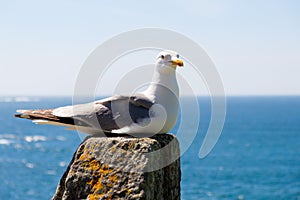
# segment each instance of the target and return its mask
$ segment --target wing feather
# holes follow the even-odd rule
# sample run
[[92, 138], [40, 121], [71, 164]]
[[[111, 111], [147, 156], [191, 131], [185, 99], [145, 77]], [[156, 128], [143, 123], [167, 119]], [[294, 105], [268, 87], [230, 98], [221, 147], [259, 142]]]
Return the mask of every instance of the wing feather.
[[108, 132], [108, 133], [121, 128], [132, 125], [132, 123], [138, 123], [143, 120], [150, 118], [149, 114], [149, 110], [154, 103], [142, 95], [137, 95], [133, 96], [116, 96], [86, 104], [77, 104], [79, 105], [61, 107], [54, 109], [25, 110], [16, 110], [20, 113], [15, 115], [15, 117], [33, 120], [42, 124], [63, 125], [70, 128], [74, 126], [78, 127], [82, 127], [81, 130], [99, 130], [99, 132]]

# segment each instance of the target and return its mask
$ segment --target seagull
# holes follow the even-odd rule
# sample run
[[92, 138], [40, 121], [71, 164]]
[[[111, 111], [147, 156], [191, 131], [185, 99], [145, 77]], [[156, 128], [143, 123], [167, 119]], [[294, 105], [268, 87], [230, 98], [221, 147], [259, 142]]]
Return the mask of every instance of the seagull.
[[47, 124], [63, 126], [70, 130], [77, 130], [92, 135], [104, 133], [105, 135], [110, 134], [116, 135], [125, 134], [151, 134], [168, 133], [173, 127], [177, 121], [179, 106], [179, 89], [176, 77], [176, 71], [177, 67], [183, 67], [183, 62], [180, 58], [178, 53], [170, 50], [164, 50], [158, 54], [156, 58], [153, 77], [151, 82], [146, 90], [142, 92], [127, 96], [121, 95], [115, 95], [111, 97], [99, 100], [89, 103], [66, 106], [50, 109], [18, 110], [14, 116], [18, 118], [23, 118], [31, 120], [37, 124]]

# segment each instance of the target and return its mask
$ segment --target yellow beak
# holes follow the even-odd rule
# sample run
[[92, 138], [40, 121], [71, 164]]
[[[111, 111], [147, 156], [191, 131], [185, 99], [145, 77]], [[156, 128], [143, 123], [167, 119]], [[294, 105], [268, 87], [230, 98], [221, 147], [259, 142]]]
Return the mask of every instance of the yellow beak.
[[171, 60], [171, 63], [174, 65], [176, 65], [180, 67], [184, 67], [182, 66], [184, 65], [182, 60], [181, 59], [177, 59], [175, 60]]

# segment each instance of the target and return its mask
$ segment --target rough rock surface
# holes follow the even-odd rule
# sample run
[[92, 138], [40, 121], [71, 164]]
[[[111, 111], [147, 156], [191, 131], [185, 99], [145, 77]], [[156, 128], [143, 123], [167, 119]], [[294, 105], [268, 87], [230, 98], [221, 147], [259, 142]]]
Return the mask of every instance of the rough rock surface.
[[89, 137], [81, 144], [75, 153], [66, 171], [61, 179], [54, 196], [52, 200], [71, 199], [142, 199], [157, 200], [161, 199], [168, 200], [173, 200], [180, 199], [180, 180], [181, 176], [179, 155], [180, 156], [178, 141], [175, 136], [167, 134], [160, 134], [147, 138], [119, 137]]

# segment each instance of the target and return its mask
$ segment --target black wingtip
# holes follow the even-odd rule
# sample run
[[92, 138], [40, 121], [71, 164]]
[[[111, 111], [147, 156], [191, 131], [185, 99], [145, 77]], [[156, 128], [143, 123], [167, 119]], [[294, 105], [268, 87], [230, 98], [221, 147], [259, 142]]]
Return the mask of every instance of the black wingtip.
[[14, 114], [14, 117], [18, 118], [22, 118], [22, 114]]

